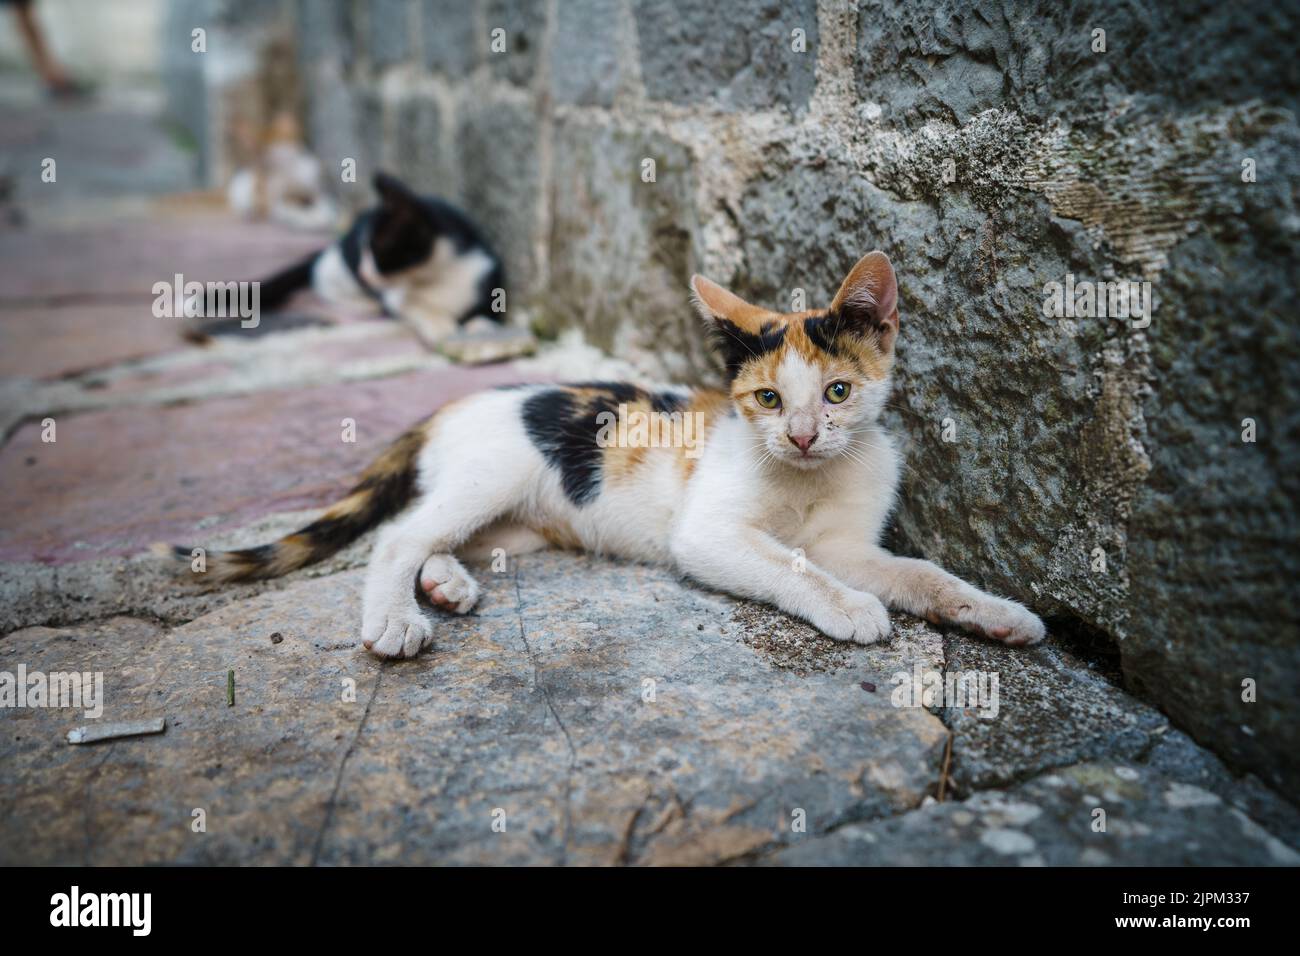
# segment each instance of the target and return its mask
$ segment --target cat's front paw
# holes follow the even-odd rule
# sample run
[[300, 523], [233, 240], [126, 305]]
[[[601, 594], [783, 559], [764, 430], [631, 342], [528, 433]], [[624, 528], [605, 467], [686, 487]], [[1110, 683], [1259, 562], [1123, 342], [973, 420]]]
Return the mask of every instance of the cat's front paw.
[[479, 588], [476, 581], [453, 556], [445, 554], [436, 554], [426, 559], [419, 576], [419, 586], [436, 606], [457, 614], [466, 614], [472, 609], [479, 597]]
[[951, 610], [949, 616], [952, 621], [967, 629], [1010, 646], [1028, 646], [1040, 642], [1046, 635], [1046, 628], [1040, 618], [1031, 611], [1016, 602], [977, 592], [964, 599]]
[[878, 598], [866, 592], [850, 592], [818, 620], [813, 622], [825, 635], [836, 640], [866, 645], [875, 643], [890, 635], [891, 623], [887, 610]]
[[401, 605], [368, 611], [364, 614], [362, 641], [364, 647], [379, 657], [390, 658], [413, 658], [424, 647], [432, 643], [434, 626], [413, 601], [407, 606]]

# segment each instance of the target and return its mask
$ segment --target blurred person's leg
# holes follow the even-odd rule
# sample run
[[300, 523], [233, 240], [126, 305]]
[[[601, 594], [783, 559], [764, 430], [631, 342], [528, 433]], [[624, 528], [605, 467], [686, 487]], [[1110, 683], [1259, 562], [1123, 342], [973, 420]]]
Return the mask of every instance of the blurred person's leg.
[[0, 0], [0, 4], [11, 7], [33, 64], [49, 91], [57, 95], [75, 95], [85, 91], [68, 74], [50, 52], [34, 10], [34, 0]]

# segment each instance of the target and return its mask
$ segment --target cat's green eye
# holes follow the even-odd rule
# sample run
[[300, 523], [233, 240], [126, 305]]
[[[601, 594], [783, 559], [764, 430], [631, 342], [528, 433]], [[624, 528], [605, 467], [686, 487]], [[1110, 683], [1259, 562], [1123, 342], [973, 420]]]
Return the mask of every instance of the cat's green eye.
[[776, 409], [780, 404], [780, 396], [776, 391], [769, 389], [759, 389], [754, 393], [756, 399], [761, 406], [768, 409]]
[[850, 393], [851, 387], [847, 382], [835, 382], [828, 387], [824, 393], [827, 401], [833, 404], [839, 404], [846, 400]]

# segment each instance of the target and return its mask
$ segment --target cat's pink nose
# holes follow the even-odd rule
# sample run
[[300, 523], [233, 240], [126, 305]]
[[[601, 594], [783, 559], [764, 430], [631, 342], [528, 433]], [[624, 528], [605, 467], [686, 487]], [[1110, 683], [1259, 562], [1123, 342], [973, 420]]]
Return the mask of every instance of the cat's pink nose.
[[816, 432], [806, 435], [802, 435], [788, 434], [789, 440], [799, 448], [802, 452], [806, 453], [811, 446], [816, 440], [817, 436]]

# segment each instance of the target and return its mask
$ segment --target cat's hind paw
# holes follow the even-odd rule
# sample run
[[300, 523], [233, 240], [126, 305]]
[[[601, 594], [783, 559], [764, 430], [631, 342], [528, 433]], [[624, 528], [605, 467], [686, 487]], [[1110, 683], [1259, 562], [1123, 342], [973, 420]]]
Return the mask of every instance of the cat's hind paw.
[[457, 614], [467, 614], [477, 602], [480, 590], [476, 581], [452, 555], [438, 554], [428, 558], [422, 567], [419, 577], [419, 586], [434, 605]]

